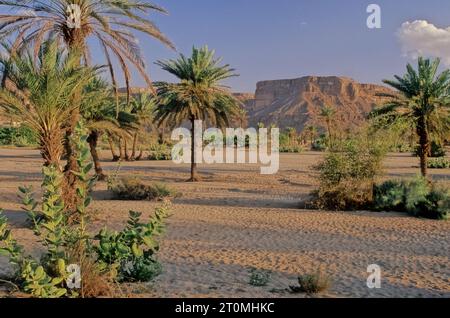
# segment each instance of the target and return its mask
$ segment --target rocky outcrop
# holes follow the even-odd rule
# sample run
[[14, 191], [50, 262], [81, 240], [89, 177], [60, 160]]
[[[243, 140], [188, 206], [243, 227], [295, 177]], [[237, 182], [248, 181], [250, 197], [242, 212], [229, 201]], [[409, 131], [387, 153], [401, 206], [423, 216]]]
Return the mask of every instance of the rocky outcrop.
[[309, 76], [296, 79], [267, 81], [259, 82], [253, 99], [247, 94], [242, 94], [245, 105], [248, 112], [249, 124], [255, 127], [260, 121], [266, 125], [275, 124], [281, 128], [293, 127], [300, 131], [308, 124], [319, 124], [319, 113], [323, 106], [327, 105], [335, 108], [336, 112], [335, 122], [339, 124], [339, 128], [346, 129], [360, 124], [374, 107], [383, 103], [386, 99], [376, 96], [380, 93], [393, 93], [390, 89], [383, 86], [370, 84], [361, 84], [349, 78], [337, 77], [321, 77]]

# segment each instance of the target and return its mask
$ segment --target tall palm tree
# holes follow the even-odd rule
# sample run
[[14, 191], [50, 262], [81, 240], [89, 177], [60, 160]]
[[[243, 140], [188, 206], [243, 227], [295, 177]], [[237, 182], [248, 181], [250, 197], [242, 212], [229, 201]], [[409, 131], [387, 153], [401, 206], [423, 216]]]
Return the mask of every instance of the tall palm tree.
[[319, 115], [322, 119], [325, 122], [328, 135], [328, 146], [331, 147], [333, 143], [333, 139], [332, 124], [336, 113], [335, 109], [330, 106], [325, 105], [321, 110]]
[[419, 150], [421, 174], [426, 177], [428, 173], [428, 158], [432, 139], [443, 140], [449, 135], [450, 127], [450, 69], [438, 74], [440, 59], [431, 60], [420, 57], [418, 60], [418, 67], [416, 71], [411, 64], [407, 64], [407, 73], [402, 77], [396, 75], [394, 80], [384, 80], [383, 82], [396, 89], [399, 94], [383, 94], [383, 96], [392, 98], [390, 102], [376, 110], [371, 114], [374, 116], [390, 116], [394, 118], [401, 118], [407, 120], [416, 131], [419, 140], [420, 152]]
[[179, 79], [180, 83], [169, 83], [163, 82], [155, 83], [158, 95], [158, 106], [155, 112], [155, 121], [160, 125], [170, 122], [181, 124], [185, 121], [189, 121], [192, 127], [191, 154], [191, 177], [188, 181], [194, 182], [199, 180], [197, 173], [197, 166], [195, 154], [194, 125], [196, 120], [206, 121], [213, 125], [223, 128], [229, 126], [229, 118], [235, 115], [241, 104], [225, 86], [221, 85], [222, 81], [236, 75], [229, 65], [220, 66], [221, 60], [214, 57], [215, 52], [204, 47], [199, 49], [193, 48], [191, 58], [181, 55], [177, 60], [159, 61], [155, 63]]
[[[56, 36], [59, 40], [71, 53], [73, 50], [82, 51], [77, 62], [89, 64], [91, 53], [88, 43], [89, 39], [96, 39], [104, 53], [111, 75], [114, 88], [118, 97], [118, 87], [113, 66], [114, 57], [122, 71], [130, 97], [130, 84], [131, 72], [128, 65], [133, 66], [151, 87], [151, 82], [146, 70], [145, 64], [136, 38], [132, 32], [137, 31], [152, 37], [173, 48], [172, 44], [151, 21], [141, 15], [153, 12], [167, 13], [164, 9], [147, 1], [133, 0], [44, 0], [40, 1], [20, 0], [0, 0], [0, 6], [8, 7], [13, 12], [0, 15], [0, 38], [12, 36], [16, 37], [12, 49], [17, 49], [22, 46], [33, 45], [36, 58], [43, 41], [49, 36]], [[73, 187], [77, 179], [72, 172], [77, 170], [76, 155], [72, 149], [70, 143], [66, 143], [66, 149], [68, 160], [66, 167], [68, 188]], [[79, 119], [79, 107], [72, 108], [71, 123], [67, 129], [67, 136], [71, 136], [75, 126]], [[74, 104], [80, 106], [80, 100], [81, 90], [74, 97]]]
[[46, 165], [54, 165], [60, 168], [60, 161], [64, 151], [63, 142], [66, 128], [69, 122], [72, 111], [74, 107], [72, 100], [77, 91], [92, 80], [98, 74], [98, 68], [79, 67], [75, 55], [68, 55], [60, 50], [55, 42], [47, 42], [41, 47], [36, 61], [33, 56], [34, 52], [24, 51], [21, 55], [11, 54], [11, 47], [5, 46], [9, 54], [3, 55], [0, 59], [2, 81], [4, 85], [0, 89], [0, 105], [7, 113], [18, 121], [24, 123], [38, 133], [42, 155]]

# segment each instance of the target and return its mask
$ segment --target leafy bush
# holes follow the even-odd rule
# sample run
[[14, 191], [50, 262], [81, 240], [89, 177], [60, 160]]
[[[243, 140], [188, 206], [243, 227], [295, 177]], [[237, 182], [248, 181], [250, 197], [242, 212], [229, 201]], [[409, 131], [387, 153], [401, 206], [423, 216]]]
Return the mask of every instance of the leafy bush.
[[251, 268], [250, 275], [249, 284], [253, 286], [260, 287], [267, 286], [270, 280], [271, 276], [271, 272], [266, 270], [260, 270], [255, 268]]
[[373, 139], [364, 136], [360, 138], [349, 139], [335, 145], [333, 149], [326, 154], [325, 158], [320, 164], [315, 167], [319, 174], [319, 179], [320, 185], [318, 190], [313, 193], [314, 199], [314, 204], [319, 208], [343, 210], [365, 208], [372, 200], [372, 188], [375, 178], [380, 174], [382, 160], [386, 152], [384, 145], [378, 143]]
[[420, 177], [407, 181], [388, 181], [374, 187], [374, 201], [373, 208], [378, 211], [393, 211], [406, 212], [414, 216], [435, 219], [448, 219], [450, 212], [450, 193], [449, 189], [437, 184], [430, 184], [425, 178]]
[[299, 293], [316, 294], [325, 291], [329, 289], [332, 283], [331, 278], [319, 271], [313, 274], [307, 274], [298, 276], [298, 286], [290, 286], [291, 293]]
[[433, 169], [446, 169], [450, 168], [450, 162], [447, 158], [443, 157], [438, 157], [440, 158], [430, 158], [428, 162], [428, 168]]
[[113, 267], [118, 269], [118, 281], [134, 281], [145, 282], [151, 280], [161, 273], [162, 269], [161, 265], [154, 259], [154, 255], [159, 249], [159, 245], [156, 237], [160, 236], [165, 230], [164, 222], [168, 215], [168, 205], [156, 209], [155, 214], [147, 223], [140, 223], [141, 213], [131, 211], [128, 223], [126, 228], [120, 232], [111, 232], [104, 228], [95, 238], [100, 242], [96, 248], [98, 259], [102, 266], [106, 267]]
[[38, 144], [38, 138], [35, 132], [31, 129], [23, 125], [18, 127], [0, 127], [0, 145], [15, 146], [21, 147], [30, 146], [34, 146]]
[[168, 197], [175, 196], [175, 193], [164, 184], [160, 184], [156, 183], [151, 185], [144, 184], [140, 179], [136, 178], [121, 178], [116, 181], [109, 182], [109, 190], [113, 193], [115, 198], [121, 200], [134, 200], [132, 201], [149, 200], [151, 201], [156, 200], [161, 200]]
[[150, 147], [148, 159], [154, 161], [165, 161], [172, 160], [172, 155], [170, 146], [166, 144], [155, 144]]
[[328, 147], [328, 137], [324, 134], [323, 134], [316, 140], [315, 140], [312, 146], [312, 150], [317, 151], [325, 151]]

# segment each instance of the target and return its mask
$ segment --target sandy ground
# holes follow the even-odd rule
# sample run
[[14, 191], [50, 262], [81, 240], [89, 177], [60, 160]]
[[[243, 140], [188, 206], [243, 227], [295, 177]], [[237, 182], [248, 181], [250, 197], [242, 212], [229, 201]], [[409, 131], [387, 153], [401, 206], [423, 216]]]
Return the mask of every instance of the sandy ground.
[[[176, 166], [170, 162], [141, 162], [127, 163], [122, 166], [120, 175], [136, 175], [147, 181], [161, 181], [182, 193], [182, 197], [175, 199], [167, 233], [162, 242], [162, 248], [159, 258], [164, 267], [164, 273], [153, 283], [132, 285], [133, 297], [306, 297], [288, 293], [285, 288], [296, 283], [297, 274], [314, 272], [320, 267], [333, 278], [333, 286], [320, 297], [450, 297], [450, 222], [416, 219], [399, 213], [336, 212], [299, 210], [298, 204], [314, 187], [312, 166], [320, 160], [318, 152], [281, 156], [280, 173], [272, 176], [261, 176], [257, 165], [222, 165], [200, 166], [203, 182], [196, 184], [184, 183], [189, 175], [189, 166]], [[24, 225], [26, 216], [20, 209], [16, 193], [19, 185], [32, 184], [39, 189], [41, 160], [37, 151], [0, 149], [0, 204], [13, 225], [15, 237], [32, 253], [39, 254], [39, 247], [30, 231]], [[99, 183], [94, 194], [95, 200], [91, 207], [96, 228], [106, 225], [118, 229], [122, 227], [130, 209], [150, 214], [157, 203], [112, 201], [104, 183]], [[386, 159], [386, 171], [390, 177], [414, 176], [418, 173], [417, 160], [408, 155], [395, 154]], [[249, 270], [253, 267], [273, 271], [268, 287], [254, 287], [249, 284]], [[370, 290], [365, 284], [368, 276], [366, 272], [368, 264], [378, 264], [382, 269], [382, 288]], [[450, 170], [432, 171], [435, 179], [450, 181]], [[0, 273], [9, 271], [5, 258], [0, 258]], [[105, 161], [104, 166], [109, 173], [115, 169], [117, 164]]]

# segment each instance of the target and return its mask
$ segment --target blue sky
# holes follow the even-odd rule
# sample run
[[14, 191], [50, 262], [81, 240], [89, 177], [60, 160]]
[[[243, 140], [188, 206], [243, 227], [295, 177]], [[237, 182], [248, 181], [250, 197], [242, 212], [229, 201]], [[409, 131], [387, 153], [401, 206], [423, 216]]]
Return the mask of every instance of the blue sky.
[[[390, 78], [394, 74], [403, 74], [407, 62], [412, 60], [402, 55], [401, 45], [395, 33], [405, 21], [425, 20], [440, 28], [447, 28], [450, 24], [450, 1], [445, 0], [284, 0], [154, 0], [170, 12], [169, 16], [155, 14], [151, 17], [165, 34], [175, 43], [179, 52], [189, 53], [193, 45], [199, 46], [207, 44], [236, 69], [240, 76], [227, 82], [235, 91], [251, 92], [255, 90], [256, 82], [262, 80], [293, 78], [308, 75], [334, 75], [351, 77], [361, 82], [380, 83], [383, 78]], [[153, 64], [157, 59], [175, 58], [176, 54], [154, 40], [138, 35], [143, 49], [151, 76], [155, 80], [174, 80], [166, 74]], [[367, 29], [366, 22], [368, 15], [365, 8], [372, 3], [380, 4], [382, 11], [382, 28], [375, 30]], [[138, 76], [134, 76], [133, 85], [140, 86], [144, 83]], [[96, 51], [93, 56], [101, 56]]]
[[[154, 18], [162, 30], [173, 40], [180, 52], [188, 53], [193, 45], [202, 45], [207, 44], [236, 69], [241, 76], [230, 81], [229, 85], [236, 91], [254, 91], [257, 81], [270, 79], [293, 78], [308, 75], [335, 75], [352, 77], [359, 81], [366, 82], [380, 83], [382, 79], [399, 73], [403, 74], [407, 62], [412, 61], [402, 55], [400, 43], [395, 33], [405, 21], [426, 20], [442, 28], [450, 26], [450, 0], [374, 0], [368, 1], [358, 0], [161, 0], [157, 2], [169, 10], [171, 16], [160, 16]], [[175, 55], [155, 42], [146, 41], [143, 47], [150, 64], [156, 59], [172, 57]], [[365, 8], [372, 3], [380, 5], [382, 12], [382, 29], [367, 29], [366, 22], [368, 15]], [[149, 66], [153, 78], [168, 80], [172, 79], [153, 65]]]

